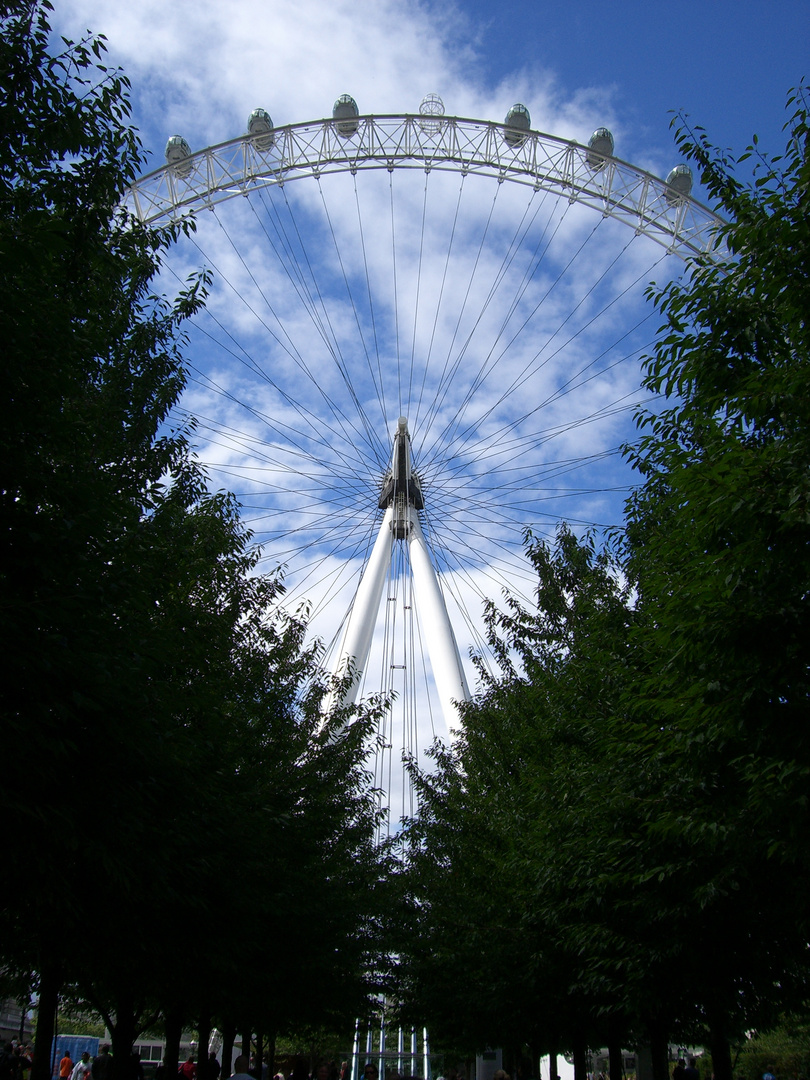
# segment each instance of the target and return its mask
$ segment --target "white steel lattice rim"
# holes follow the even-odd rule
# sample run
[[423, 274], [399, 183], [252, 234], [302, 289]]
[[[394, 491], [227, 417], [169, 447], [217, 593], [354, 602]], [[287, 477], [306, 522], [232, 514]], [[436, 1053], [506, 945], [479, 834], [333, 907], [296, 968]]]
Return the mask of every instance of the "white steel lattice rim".
[[689, 196], [681, 196], [662, 179], [617, 158], [600, 155], [585, 145], [536, 131], [521, 134], [517, 145], [509, 145], [504, 136], [511, 129], [491, 121], [443, 117], [440, 124], [426, 125], [424, 115], [400, 114], [358, 117], [354, 135], [340, 134], [336, 120], [327, 119], [274, 128], [270, 148], [259, 149], [268, 137], [244, 135], [197, 152], [182, 161], [151, 172], [131, 186], [123, 205], [143, 223], [155, 223], [200, 206], [211, 206], [261, 188], [279, 186], [293, 180], [363, 170], [424, 169], [480, 175], [531, 187], [579, 203], [625, 224], [681, 258], [712, 256], [718, 250], [718, 232], [726, 223], [710, 209]]

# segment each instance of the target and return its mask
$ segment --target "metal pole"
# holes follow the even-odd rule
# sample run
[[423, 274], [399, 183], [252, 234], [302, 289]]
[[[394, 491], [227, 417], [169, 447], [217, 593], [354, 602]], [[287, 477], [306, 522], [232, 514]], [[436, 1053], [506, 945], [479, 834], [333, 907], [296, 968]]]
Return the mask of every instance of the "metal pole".
[[385, 1018], [383, 1013], [380, 1020], [379, 1056], [378, 1063], [378, 1076], [379, 1080], [384, 1080], [385, 1076], [385, 1060], [386, 1038]]
[[352, 1063], [351, 1080], [358, 1080], [359, 1076], [360, 1038], [360, 1023], [359, 1018], [356, 1021], [352, 1057]]

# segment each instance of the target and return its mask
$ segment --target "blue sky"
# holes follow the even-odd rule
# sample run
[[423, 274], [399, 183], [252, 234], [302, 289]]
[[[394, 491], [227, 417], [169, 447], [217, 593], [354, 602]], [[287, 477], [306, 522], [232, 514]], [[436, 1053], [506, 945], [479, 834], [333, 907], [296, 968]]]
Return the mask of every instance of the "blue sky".
[[281, 124], [326, 115], [332, 98], [342, 91], [353, 92], [363, 112], [414, 110], [423, 94], [433, 89], [444, 96], [448, 112], [467, 116], [466, 108], [491, 102], [508, 109], [511, 88], [535, 92], [528, 104], [535, 127], [551, 133], [559, 113], [577, 103], [595, 116], [600, 109], [622, 134], [616, 153], [637, 163], [641, 152], [662, 163], [672, 142], [668, 127], [671, 111], [683, 109], [720, 145], [742, 150], [756, 132], [763, 147], [779, 152], [786, 92], [805, 75], [810, 44], [810, 4], [803, 0], [686, 0], [674, 5], [625, 0], [621, 4], [576, 0], [566, 3], [472, 0], [458, 4], [381, 0], [280, 0], [273, 4], [179, 0], [171, 6], [152, 0], [131, 6], [106, 0], [75, 0], [57, 5], [56, 25], [75, 35], [87, 27], [108, 34], [111, 58], [121, 62], [134, 81], [137, 121], [158, 165], [167, 126], [179, 125], [196, 148], [205, 135], [224, 138], [234, 125], [215, 121], [224, 103], [241, 101], [240, 112], [262, 103]]
[[488, 78], [497, 79], [505, 70], [536, 65], [549, 70], [560, 93], [568, 96], [583, 88], [597, 86], [609, 90], [618, 115], [640, 135], [657, 144], [664, 138], [672, 110], [685, 110], [720, 145], [742, 150], [755, 132], [767, 148], [779, 152], [786, 94], [807, 73], [810, 50], [810, 5], [804, 0], [735, 0], [684, 0], [678, 4], [650, 3], [633, 0], [611, 3], [572, 0], [568, 3], [527, 3], [520, 0], [504, 0], [500, 3], [468, 2], [462, 6], [480, 43], [480, 62]]
[[[311, 603], [315, 631], [328, 641], [338, 627], [377, 526], [376, 493], [399, 410], [409, 413], [416, 464], [425, 477], [427, 522], [463, 655], [480, 645], [482, 595], [499, 600], [502, 587], [532, 589], [520, 548], [524, 527], [550, 538], [561, 517], [577, 528], [617, 525], [631, 476], [616, 447], [633, 435], [632, 414], [639, 400], [640, 357], [650, 348], [658, 320], [643, 298], [645, 284], [683, 273], [683, 264], [634, 232], [563, 198], [544, 201], [511, 184], [460, 182], [457, 175], [387, 177], [384, 170], [357, 182], [345, 175], [316, 186], [311, 178], [200, 214], [197, 240], [175, 252], [164, 276], [167, 291], [200, 265], [212, 269], [216, 282], [207, 313], [190, 331], [191, 378], [184, 406], [199, 419], [198, 445], [215, 484], [236, 491], [265, 551], [264, 568], [286, 562], [291, 599]], [[802, 77], [810, 34], [810, 5], [805, 2], [643, 4], [478, 2], [459, 5], [393, 0], [277, 0], [268, 4], [229, 0], [141, 0], [136, 6], [97, 0], [57, 4], [55, 26], [74, 39], [87, 27], [108, 37], [109, 55], [132, 78], [134, 118], [156, 169], [168, 136], [180, 133], [195, 150], [242, 135], [249, 111], [261, 105], [280, 126], [328, 117], [338, 94], [352, 93], [361, 113], [415, 113], [426, 93], [440, 93], [447, 114], [501, 122], [515, 101], [530, 108], [533, 128], [583, 143], [602, 124], [613, 130], [617, 156], [662, 178], [677, 161], [669, 110], [684, 109], [720, 145], [742, 151], [756, 131], [764, 148], [779, 153], [786, 94]], [[444, 729], [421, 712], [420, 745]], [[393, 653], [381, 626], [376, 646], [383, 657]], [[398, 373], [409, 365], [416, 373], [405, 386]], [[414, 608], [403, 586], [404, 622]]]

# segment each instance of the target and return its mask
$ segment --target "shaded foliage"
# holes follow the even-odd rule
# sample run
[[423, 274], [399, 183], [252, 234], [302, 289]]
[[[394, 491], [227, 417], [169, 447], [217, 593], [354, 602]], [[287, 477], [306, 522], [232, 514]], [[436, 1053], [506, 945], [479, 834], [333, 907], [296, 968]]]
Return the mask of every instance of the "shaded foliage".
[[[792, 94], [786, 154], [773, 162], [762, 158], [753, 185], [734, 179], [734, 160], [684, 125], [675, 136], [728, 220], [715, 257], [691, 265], [685, 278], [649, 293], [666, 321], [645, 370], [645, 384], [658, 400], [639, 416], [640, 436], [626, 454], [642, 475], [613, 557], [561, 531], [553, 550], [530, 540], [527, 551], [539, 577], [534, 609], [507, 595], [503, 612], [490, 611], [490, 634], [501, 669], [465, 711], [463, 735], [453, 749], [436, 749], [436, 776], [418, 776], [423, 805], [410, 827], [415, 849], [409, 886], [414, 946], [403, 947], [403, 974], [413, 1006], [423, 994], [442, 1027], [478, 1044], [516, 1039], [552, 1049], [615, 1035], [652, 1044], [654, 1075], [665, 1077], [668, 1038], [707, 1042], [718, 1080], [731, 1077], [730, 1045], [751, 1027], [765, 1029], [806, 999], [808, 920], [808, 663], [810, 576], [810, 355], [807, 324], [810, 253], [808, 123], [803, 89]], [[452, 971], [459, 962], [476, 973], [467, 995], [454, 986]]]
[[[190, 447], [194, 426], [176, 427], [171, 412], [185, 383], [183, 322], [205, 301], [206, 278], [194, 278], [171, 303], [153, 292], [163, 253], [187, 222], [149, 229], [119, 209], [123, 193], [142, 166], [141, 147], [129, 124], [128, 80], [105, 64], [101, 39], [53, 44], [44, 2], [6, 4], [0, 16], [0, 255], [0, 334], [4, 342], [7, 405], [0, 437], [0, 640], [12, 678], [0, 690], [4, 779], [0, 794], [6, 827], [21, 842], [10, 846], [0, 916], [1, 959], [11, 971], [36, 972], [45, 1016], [64, 983], [102, 1014], [112, 1030], [116, 1062], [126, 1063], [133, 1037], [161, 1013], [193, 1023], [214, 1015], [272, 1029], [352, 1015], [367, 994], [376, 909], [376, 857], [371, 844], [376, 804], [363, 763], [375, 705], [323, 723], [317, 649], [304, 647], [304, 624], [281, 609], [281, 580], [256, 574], [258, 556], [231, 495], [211, 492]], [[49, 1028], [39, 1020], [37, 1062], [47, 1072]], [[341, 1000], [326, 990], [340, 979]]]

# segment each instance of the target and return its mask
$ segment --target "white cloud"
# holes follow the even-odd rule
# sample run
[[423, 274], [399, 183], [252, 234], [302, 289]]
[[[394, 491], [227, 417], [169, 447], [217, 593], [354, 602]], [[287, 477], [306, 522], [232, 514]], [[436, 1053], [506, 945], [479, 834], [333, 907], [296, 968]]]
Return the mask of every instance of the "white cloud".
[[195, 149], [239, 135], [252, 108], [267, 108], [276, 124], [297, 123], [330, 115], [333, 102], [341, 93], [351, 93], [363, 113], [416, 112], [425, 93], [440, 93], [448, 114], [502, 120], [512, 104], [520, 100], [529, 106], [535, 127], [569, 138], [587, 138], [595, 123], [613, 122], [609, 92], [596, 87], [579, 91], [573, 100], [564, 100], [546, 72], [540, 66], [505, 77], [492, 87], [484, 79], [478, 58], [487, 45], [482, 39], [479, 54], [471, 43], [471, 25], [462, 13], [450, 6], [427, 5], [405, 0], [283, 0], [270, 4], [215, 0], [143, 1], [137, 5], [109, 4], [107, 0], [74, 0], [57, 12], [59, 30], [78, 36], [88, 27], [107, 36], [111, 59], [122, 65], [134, 82], [139, 108], [135, 120], [152, 135], [182, 133]]

